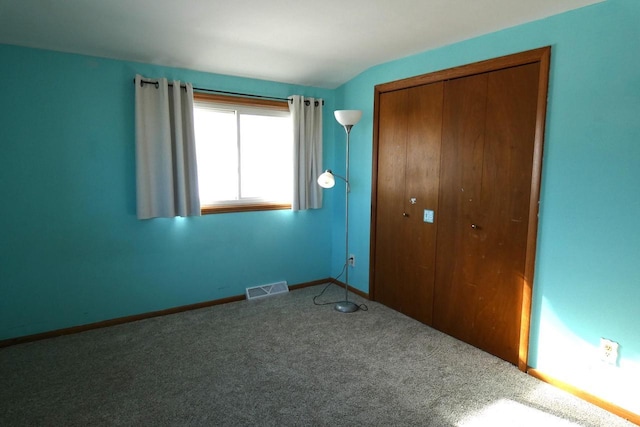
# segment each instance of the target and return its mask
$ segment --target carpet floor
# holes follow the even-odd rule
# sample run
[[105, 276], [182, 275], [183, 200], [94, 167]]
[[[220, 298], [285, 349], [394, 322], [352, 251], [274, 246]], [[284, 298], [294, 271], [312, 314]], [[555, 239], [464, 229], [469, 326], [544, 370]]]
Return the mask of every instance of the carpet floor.
[[[629, 422], [525, 374], [512, 365], [379, 304], [354, 298], [369, 309], [345, 315], [334, 311], [331, 305], [317, 306], [312, 301], [324, 286], [316, 286], [258, 300], [237, 302], [0, 349], [0, 426], [183, 426], [548, 426], [632, 426]], [[332, 285], [321, 299], [326, 302], [340, 300], [344, 292]]]

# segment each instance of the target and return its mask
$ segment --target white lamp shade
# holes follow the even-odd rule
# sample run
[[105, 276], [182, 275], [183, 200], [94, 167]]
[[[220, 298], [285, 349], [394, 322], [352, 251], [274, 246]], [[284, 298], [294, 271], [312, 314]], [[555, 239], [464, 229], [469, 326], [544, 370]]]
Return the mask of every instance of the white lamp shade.
[[319, 176], [317, 180], [318, 184], [319, 185], [323, 188], [330, 188], [334, 187], [335, 183], [335, 178], [331, 172], [331, 171], [327, 170]]
[[342, 126], [354, 125], [359, 122], [362, 116], [362, 110], [335, 110], [334, 113], [336, 119]]

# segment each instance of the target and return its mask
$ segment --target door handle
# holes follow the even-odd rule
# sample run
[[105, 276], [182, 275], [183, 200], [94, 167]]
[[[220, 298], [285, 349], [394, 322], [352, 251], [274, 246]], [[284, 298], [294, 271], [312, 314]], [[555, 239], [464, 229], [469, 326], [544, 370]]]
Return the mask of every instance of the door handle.
[[405, 212], [402, 213], [403, 217], [409, 217], [409, 214]]

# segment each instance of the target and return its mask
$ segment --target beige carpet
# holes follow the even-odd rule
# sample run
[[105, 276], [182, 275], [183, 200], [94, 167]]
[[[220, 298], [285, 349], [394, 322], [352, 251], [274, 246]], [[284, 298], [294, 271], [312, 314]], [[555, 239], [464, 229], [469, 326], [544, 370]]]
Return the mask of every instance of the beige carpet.
[[[192, 425], [197, 426], [540, 426], [632, 426], [628, 422], [518, 371], [514, 366], [434, 330], [381, 305], [366, 301], [370, 310], [347, 314], [335, 312], [331, 306], [315, 306], [312, 299], [323, 287], [314, 287], [253, 301], [244, 301], [2, 349], [0, 353], [0, 426]], [[344, 292], [332, 285], [322, 301], [340, 300]]]

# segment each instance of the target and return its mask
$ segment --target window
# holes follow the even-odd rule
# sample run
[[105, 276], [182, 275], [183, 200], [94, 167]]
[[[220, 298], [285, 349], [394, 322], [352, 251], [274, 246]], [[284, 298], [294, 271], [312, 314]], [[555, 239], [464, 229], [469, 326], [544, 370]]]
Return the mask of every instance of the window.
[[287, 101], [259, 100], [198, 93], [194, 95], [194, 117], [199, 189], [202, 214], [208, 213], [253, 210], [288, 209], [291, 205], [293, 186], [293, 132]]

